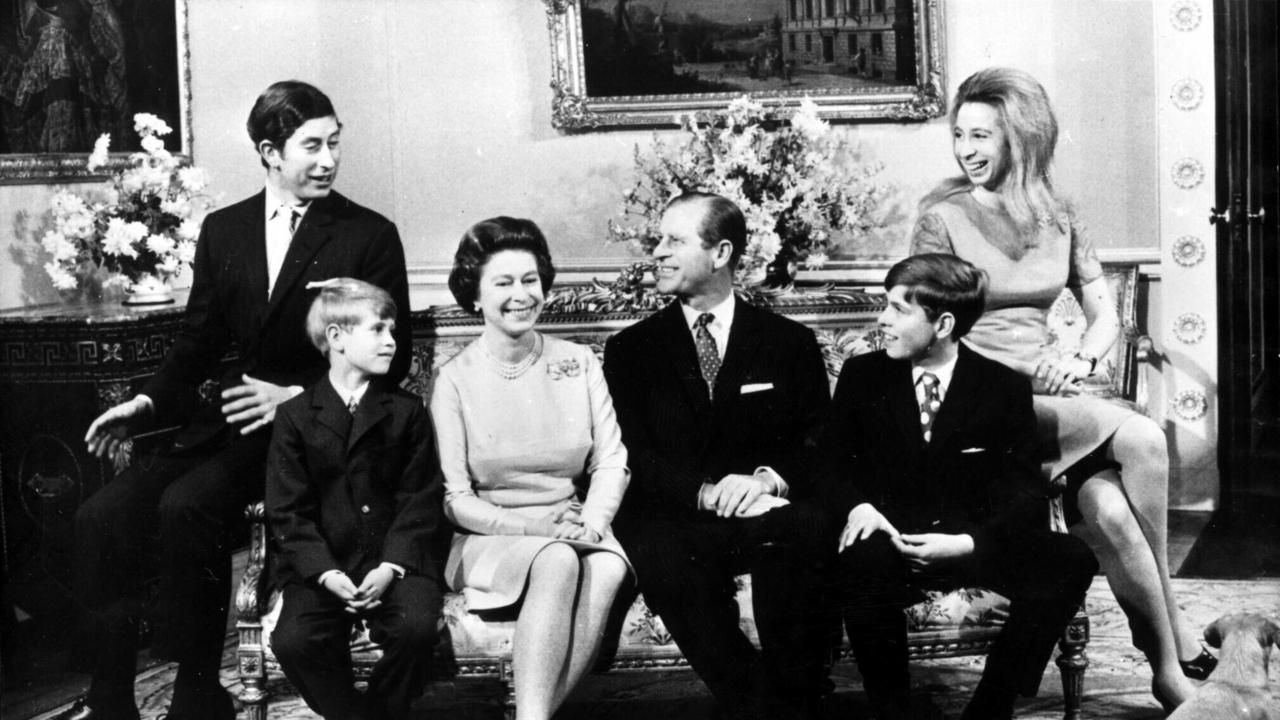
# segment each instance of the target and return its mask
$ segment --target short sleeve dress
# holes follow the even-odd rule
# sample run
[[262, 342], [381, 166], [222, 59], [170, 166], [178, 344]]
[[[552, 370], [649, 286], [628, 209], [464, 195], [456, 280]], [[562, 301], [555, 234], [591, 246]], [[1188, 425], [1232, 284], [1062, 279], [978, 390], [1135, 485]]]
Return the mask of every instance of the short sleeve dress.
[[[589, 348], [545, 335], [540, 360], [513, 380], [501, 376], [476, 340], [441, 368], [434, 384], [430, 406], [445, 486], [444, 511], [456, 528], [445, 570], [448, 586], [466, 596], [470, 610], [497, 609], [517, 604], [523, 592], [531, 563], [538, 552], [551, 543], [562, 542], [582, 552], [612, 552], [626, 559], [610, 528], [629, 480], [626, 452], [599, 361]], [[600, 543], [559, 540], [546, 536], [554, 516], [570, 506], [578, 509], [583, 523], [603, 536]]]
[[[1065, 287], [1079, 287], [1102, 276], [1103, 270], [1090, 239], [1069, 209], [1029, 238], [1005, 212], [979, 203], [968, 191], [948, 196], [926, 210], [916, 224], [911, 240], [911, 254], [937, 252], [955, 254], [987, 272], [990, 280], [984, 313], [962, 340], [972, 349], [1030, 376], [1049, 349], [1048, 310]], [[1048, 479], [1058, 478], [1105, 445], [1122, 423], [1136, 414], [1132, 409], [1098, 398], [1084, 396], [1064, 397], [1036, 393], [1034, 401], [1043, 471]]]

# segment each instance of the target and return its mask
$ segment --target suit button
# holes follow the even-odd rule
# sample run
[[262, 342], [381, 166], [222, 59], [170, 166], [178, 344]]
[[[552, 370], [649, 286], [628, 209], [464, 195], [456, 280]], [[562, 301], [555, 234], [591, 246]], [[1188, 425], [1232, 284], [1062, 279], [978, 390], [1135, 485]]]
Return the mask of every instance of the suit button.
[[361, 512], [367, 515], [370, 511], [370, 507], [367, 505], [363, 505], [361, 508]]

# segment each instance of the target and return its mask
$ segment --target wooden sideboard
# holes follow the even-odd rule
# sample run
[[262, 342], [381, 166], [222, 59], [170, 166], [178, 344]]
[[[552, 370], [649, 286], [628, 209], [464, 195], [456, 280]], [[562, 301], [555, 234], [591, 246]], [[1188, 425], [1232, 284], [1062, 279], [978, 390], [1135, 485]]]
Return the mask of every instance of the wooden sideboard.
[[129, 397], [135, 383], [153, 373], [171, 344], [185, 305], [185, 294], [172, 305], [131, 308], [115, 303], [61, 304], [0, 311], [0, 533], [6, 601], [39, 621], [58, 622], [69, 608], [71, 593], [70, 560], [72, 525], [75, 510], [83, 500], [111, 479], [112, 467], [86, 453], [83, 438], [88, 425], [99, 412]]

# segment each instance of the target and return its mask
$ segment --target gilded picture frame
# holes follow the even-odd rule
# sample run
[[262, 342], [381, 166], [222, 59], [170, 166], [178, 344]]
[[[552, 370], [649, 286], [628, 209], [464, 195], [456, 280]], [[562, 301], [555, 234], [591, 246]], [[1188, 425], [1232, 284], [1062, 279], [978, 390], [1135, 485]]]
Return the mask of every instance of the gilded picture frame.
[[[101, 177], [127, 166], [129, 154], [139, 149], [132, 118], [136, 112], [156, 114], [174, 130], [163, 138], [168, 150], [189, 163], [192, 151], [192, 127], [188, 32], [188, 0], [172, 0], [172, 16], [167, 11], [169, 4], [143, 0], [103, 3], [74, 0], [48, 5], [31, 0], [9, 0], [0, 4], [0, 83], [0, 184], [31, 184], [82, 181]], [[91, 174], [86, 166], [95, 141], [103, 131], [111, 133], [111, 160]]]
[[545, 0], [552, 56], [552, 126], [567, 132], [678, 125], [680, 116], [724, 107], [733, 99], [746, 94], [784, 111], [807, 97], [815, 102], [826, 120], [920, 122], [946, 113], [942, 15], [939, 0]]

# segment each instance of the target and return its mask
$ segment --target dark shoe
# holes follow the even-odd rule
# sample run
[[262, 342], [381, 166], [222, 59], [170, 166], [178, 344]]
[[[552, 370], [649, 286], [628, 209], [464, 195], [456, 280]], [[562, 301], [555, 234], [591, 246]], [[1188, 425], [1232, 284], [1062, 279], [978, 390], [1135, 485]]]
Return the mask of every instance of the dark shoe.
[[135, 705], [122, 702], [119, 707], [114, 707], [107, 709], [99, 710], [89, 706], [83, 698], [76, 701], [71, 708], [56, 716], [52, 720], [139, 720], [139, 713]]
[[1202, 648], [1201, 654], [1189, 661], [1178, 661], [1183, 673], [1188, 679], [1200, 681], [1206, 680], [1218, 665], [1218, 658], [1212, 654], [1206, 649]]

